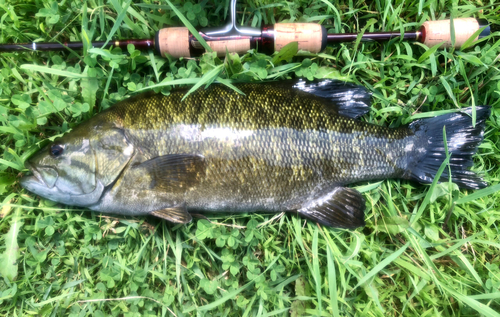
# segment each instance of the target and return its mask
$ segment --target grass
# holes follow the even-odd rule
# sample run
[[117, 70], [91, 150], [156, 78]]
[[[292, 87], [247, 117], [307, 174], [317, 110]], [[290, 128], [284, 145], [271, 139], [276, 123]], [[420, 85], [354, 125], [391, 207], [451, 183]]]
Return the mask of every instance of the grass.
[[[397, 40], [382, 44], [361, 42], [332, 45], [320, 54], [272, 57], [253, 52], [220, 60], [210, 53], [197, 60], [162, 58], [147, 52], [93, 49], [84, 52], [2, 53], [0, 75], [0, 214], [0, 257], [2, 276], [0, 280], [0, 316], [78, 316], [384, 316], [500, 316], [500, 205], [499, 201], [500, 45], [497, 32], [495, 36], [462, 50], [438, 50]], [[460, 107], [490, 104], [493, 110], [473, 168], [492, 186], [480, 191], [460, 190], [448, 183], [428, 185], [396, 180], [358, 184], [367, 201], [366, 227], [353, 231], [332, 230], [291, 215], [276, 218], [271, 214], [217, 214], [185, 225], [174, 225], [148, 217], [129, 218], [108, 216], [43, 200], [22, 189], [18, 183], [24, 160], [45, 143], [98, 112], [148, 86], [165, 93], [179, 84], [204, 85], [217, 79], [230, 85], [229, 80], [259, 81], [266, 79], [282, 79], [291, 76], [349, 79], [367, 87], [373, 94], [372, 111], [362, 119], [385, 126], [397, 127], [419, 117]], [[144, 38], [165, 25], [183, 25], [166, 1], [92, 1], [39, 1], [8, 1], [0, 6], [0, 42], [107, 40], [114, 38]], [[253, 27], [282, 21], [323, 23], [333, 32], [379, 31], [417, 28], [424, 20], [469, 16], [485, 18], [498, 30], [500, 7], [492, 1], [403, 1], [342, 2], [248, 0], [239, 3], [240, 18]], [[222, 25], [227, 11], [227, 1], [196, 2], [171, 1], [194, 27]]]

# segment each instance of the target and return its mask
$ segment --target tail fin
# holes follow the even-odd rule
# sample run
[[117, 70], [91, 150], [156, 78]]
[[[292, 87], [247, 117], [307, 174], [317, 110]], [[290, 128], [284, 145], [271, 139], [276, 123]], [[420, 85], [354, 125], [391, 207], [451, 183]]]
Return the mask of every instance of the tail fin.
[[[415, 156], [405, 174], [406, 178], [413, 179], [425, 183], [431, 183], [437, 171], [446, 157], [443, 138], [443, 126], [446, 126], [446, 134], [448, 146], [448, 150], [451, 154], [449, 163], [451, 170], [452, 181], [462, 188], [477, 189], [486, 187], [487, 185], [479, 176], [467, 169], [473, 165], [472, 157], [475, 153], [479, 144], [482, 142], [484, 133], [485, 123], [490, 114], [490, 106], [476, 106], [476, 124], [473, 128], [471, 118], [472, 108], [466, 108], [461, 112], [442, 115], [437, 117], [417, 120], [411, 123], [409, 127], [415, 134]], [[440, 181], [448, 181], [448, 169], [445, 169], [441, 176]]]

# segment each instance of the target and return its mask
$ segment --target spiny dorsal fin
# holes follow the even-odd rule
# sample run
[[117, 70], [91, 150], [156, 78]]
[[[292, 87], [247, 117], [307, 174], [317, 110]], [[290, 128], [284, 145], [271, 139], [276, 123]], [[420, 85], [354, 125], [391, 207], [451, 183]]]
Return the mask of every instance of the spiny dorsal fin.
[[364, 217], [365, 201], [361, 194], [355, 189], [343, 187], [336, 187], [329, 193], [323, 196], [308, 202], [298, 211], [300, 215], [327, 226], [339, 228], [353, 229], [365, 225]]
[[182, 205], [162, 209], [151, 212], [150, 214], [155, 216], [169, 221], [175, 223], [181, 223], [185, 224], [192, 221], [192, 215], [188, 212], [185, 204], [180, 204]]
[[301, 80], [296, 81], [293, 88], [312, 94], [325, 100], [325, 104], [340, 115], [355, 119], [369, 112], [371, 103], [370, 98], [371, 94], [367, 91], [365, 87], [337, 80], [324, 79], [308, 82]]
[[154, 158], [142, 163], [134, 168], [138, 169], [142, 169], [151, 176], [152, 181], [151, 188], [161, 188], [171, 192], [185, 191], [197, 185], [205, 174], [205, 169], [206, 169], [204, 157], [199, 155], [183, 154], [171, 154]]

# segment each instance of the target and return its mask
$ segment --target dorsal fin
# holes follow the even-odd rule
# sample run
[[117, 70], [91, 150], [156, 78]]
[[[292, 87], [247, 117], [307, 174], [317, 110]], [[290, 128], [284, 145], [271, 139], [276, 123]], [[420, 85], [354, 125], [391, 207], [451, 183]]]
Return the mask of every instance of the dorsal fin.
[[367, 91], [365, 87], [338, 80], [329, 80], [331, 79], [318, 80], [310, 82], [301, 79], [299, 80], [295, 80], [292, 87], [311, 94], [323, 99], [326, 105], [331, 107], [340, 115], [355, 119], [369, 112], [371, 103], [370, 98], [371, 94]]

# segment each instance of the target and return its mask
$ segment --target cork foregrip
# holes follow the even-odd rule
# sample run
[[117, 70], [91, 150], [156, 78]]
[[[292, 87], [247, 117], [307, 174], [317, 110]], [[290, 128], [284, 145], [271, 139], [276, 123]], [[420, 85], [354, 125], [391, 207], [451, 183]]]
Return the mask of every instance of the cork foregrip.
[[[441, 20], [439, 21], [428, 21], [423, 24], [421, 30], [424, 36], [423, 43], [429, 47], [431, 47], [444, 41], [443, 48], [447, 47], [448, 48], [452, 47], [450, 27], [450, 20]], [[479, 24], [477, 20], [473, 18], [461, 18], [459, 19], [454, 19], [455, 39], [455, 48], [460, 48], [465, 42], [468, 39], [479, 29]]]
[[164, 28], [160, 30], [158, 35], [159, 47], [161, 55], [165, 58], [165, 54], [169, 54], [175, 58], [184, 57], [190, 57], [189, 44], [189, 30], [185, 27], [172, 27], [170, 28]]
[[313, 53], [317, 53], [321, 51], [322, 39], [322, 30], [321, 25], [310, 23], [278, 23], [274, 25], [275, 43], [275, 50], [278, 51], [282, 49], [286, 45], [292, 42], [298, 42], [298, 46], [299, 50], [304, 50]]

